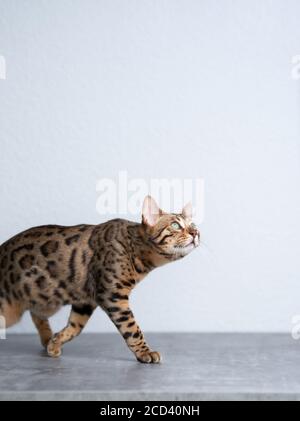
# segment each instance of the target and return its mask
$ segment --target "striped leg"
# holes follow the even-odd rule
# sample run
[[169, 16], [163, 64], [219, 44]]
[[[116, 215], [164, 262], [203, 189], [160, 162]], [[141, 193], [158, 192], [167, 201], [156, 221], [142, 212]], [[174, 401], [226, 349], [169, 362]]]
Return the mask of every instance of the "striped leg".
[[34, 324], [36, 327], [39, 333], [42, 346], [46, 348], [48, 344], [49, 341], [53, 335], [49, 322], [47, 319], [42, 319], [31, 312], [30, 314]]
[[75, 306], [73, 304], [67, 326], [62, 330], [54, 335], [49, 342], [47, 348], [47, 352], [49, 356], [54, 357], [60, 357], [62, 350], [62, 346], [67, 342], [71, 341], [75, 337], [79, 335], [90, 318], [95, 308], [89, 305]]
[[133, 314], [129, 307], [129, 304], [127, 300], [120, 300], [111, 305], [111, 303], [101, 304], [101, 306], [105, 311], [113, 322], [126, 342], [129, 348], [135, 355], [138, 361], [144, 363], [159, 363], [161, 360], [160, 352], [152, 351], [146, 342], [143, 334], [136, 322]]

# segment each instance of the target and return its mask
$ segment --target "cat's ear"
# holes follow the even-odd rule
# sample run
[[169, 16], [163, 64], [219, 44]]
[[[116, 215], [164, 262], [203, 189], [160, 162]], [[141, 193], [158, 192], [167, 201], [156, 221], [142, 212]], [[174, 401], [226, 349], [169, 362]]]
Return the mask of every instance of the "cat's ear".
[[150, 195], [146, 196], [143, 203], [142, 214], [142, 222], [147, 225], [152, 226], [156, 225], [160, 217], [163, 213], [161, 209], [159, 207], [156, 202]]
[[182, 211], [182, 214], [184, 218], [188, 219], [192, 219], [193, 209], [191, 202], [189, 202], [189, 203], [185, 205]]

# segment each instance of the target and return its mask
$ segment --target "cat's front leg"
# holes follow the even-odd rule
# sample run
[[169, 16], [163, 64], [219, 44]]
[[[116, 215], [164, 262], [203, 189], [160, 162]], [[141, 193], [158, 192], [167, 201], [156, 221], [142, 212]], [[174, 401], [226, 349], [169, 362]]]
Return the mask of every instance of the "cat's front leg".
[[136, 322], [133, 314], [129, 306], [128, 300], [113, 300], [109, 300], [105, 304], [101, 303], [101, 306], [116, 326], [126, 342], [128, 347], [135, 355], [138, 361], [145, 363], [157, 363], [161, 362], [161, 357], [160, 352], [152, 351], [146, 342], [143, 334]]

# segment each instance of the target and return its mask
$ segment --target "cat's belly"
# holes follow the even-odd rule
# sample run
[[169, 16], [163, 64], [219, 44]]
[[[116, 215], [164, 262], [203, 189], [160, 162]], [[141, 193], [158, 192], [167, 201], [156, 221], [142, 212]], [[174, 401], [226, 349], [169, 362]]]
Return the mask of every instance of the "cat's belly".
[[61, 304], [53, 302], [52, 303], [50, 301], [48, 305], [36, 304], [32, 305], [27, 309], [31, 312], [37, 316], [41, 319], [47, 319], [52, 316], [60, 310], [62, 306], [62, 304]]

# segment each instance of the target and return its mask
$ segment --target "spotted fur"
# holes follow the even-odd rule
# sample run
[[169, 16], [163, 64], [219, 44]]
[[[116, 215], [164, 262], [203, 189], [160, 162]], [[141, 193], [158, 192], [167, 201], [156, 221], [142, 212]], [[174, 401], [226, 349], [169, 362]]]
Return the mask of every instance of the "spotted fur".
[[[190, 206], [184, 208], [182, 214], [167, 214], [161, 211], [152, 198], [147, 197], [144, 203], [142, 224], [134, 223], [126, 220], [116, 219], [96, 226], [82, 225], [67, 227], [51, 225], [32, 228], [15, 236], [0, 246], [0, 315], [4, 316], [8, 327], [18, 322], [25, 311], [30, 311], [34, 323], [40, 335], [41, 341], [49, 356], [58, 357], [61, 353], [63, 344], [79, 335], [97, 306], [101, 307], [113, 322], [138, 360], [147, 363], [158, 363], [161, 358], [159, 353], [151, 350], [145, 340], [142, 332], [135, 320], [129, 305], [129, 296], [134, 287], [151, 271], [155, 268], [183, 257], [199, 244], [199, 232], [191, 221], [191, 211]], [[67, 325], [62, 331], [53, 334], [48, 319], [65, 305], [71, 305], [72, 309]]]

